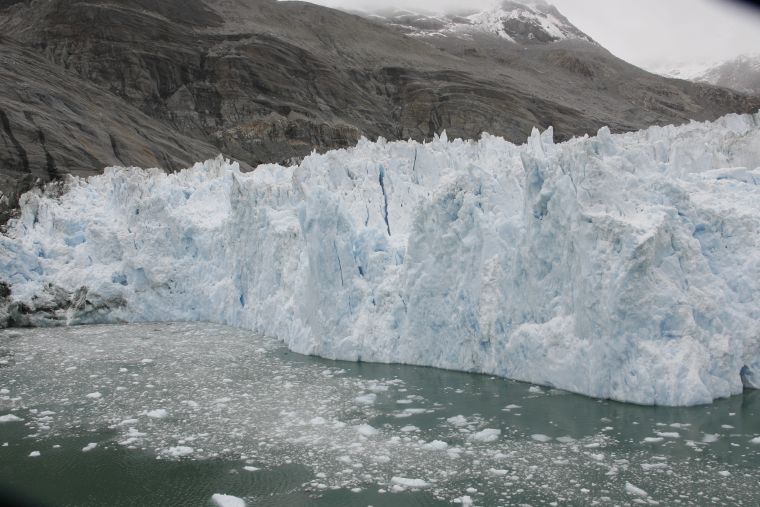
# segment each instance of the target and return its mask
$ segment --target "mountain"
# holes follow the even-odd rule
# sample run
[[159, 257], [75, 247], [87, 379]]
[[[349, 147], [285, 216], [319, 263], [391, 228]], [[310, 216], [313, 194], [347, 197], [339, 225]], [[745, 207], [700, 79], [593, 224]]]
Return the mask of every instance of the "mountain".
[[687, 63], [664, 66], [656, 66], [652, 69], [658, 74], [667, 77], [689, 80], [694, 82], [705, 83], [727, 88], [749, 95], [760, 95], [760, 54], [746, 54], [728, 60], [708, 63]]
[[743, 55], [712, 67], [708, 69], [694, 79], [703, 82], [732, 89], [740, 92], [749, 94], [760, 95], [760, 54], [753, 55]]
[[475, 34], [491, 34], [519, 44], [533, 44], [575, 39], [594, 43], [592, 39], [576, 27], [552, 5], [542, 0], [516, 2], [508, 0], [496, 3], [491, 9], [483, 11], [472, 11], [462, 10], [447, 14], [441, 14], [395, 9], [383, 9], [364, 14], [379, 21], [398, 27], [408, 35], [416, 37], [451, 37], [467, 40]]
[[13, 63], [0, 69], [7, 85], [0, 94], [0, 109], [6, 112], [0, 132], [1, 207], [13, 208], [17, 194], [32, 185], [68, 174], [94, 174], [110, 163], [158, 166], [169, 171], [218, 151], [250, 168], [265, 162], [292, 162], [311, 152], [353, 146], [360, 137], [427, 140], [446, 129], [451, 137], [476, 138], [485, 131], [522, 143], [534, 126], [554, 126], [558, 140], [594, 132], [604, 124], [618, 133], [657, 124], [713, 119], [727, 112], [757, 111], [760, 99], [712, 86], [668, 79], [645, 72], [611, 55], [545, 2], [504, 2], [489, 10], [428, 19], [432, 28], [417, 29], [370, 13], [360, 16], [307, 3], [266, 0], [6, 0], [0, 2], [0, 32], [3, 36], [2, 50]]

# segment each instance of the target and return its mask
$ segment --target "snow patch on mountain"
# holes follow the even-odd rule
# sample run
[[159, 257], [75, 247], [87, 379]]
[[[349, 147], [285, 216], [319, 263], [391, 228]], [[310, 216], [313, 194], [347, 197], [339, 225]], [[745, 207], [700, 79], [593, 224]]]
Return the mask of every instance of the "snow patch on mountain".
[[6, 323], [48, 324], [129, 321], [198, 320], [229, 324], [280, 338], [294, 351], [337, 359], [407, 363], [489, 373], [600, 397], [646, 404], [691, 405], [742, 392], [743, 384], [758, 388], [760, 365], [760, 115], [727, 116], [715, 122], [653, 128], [614, 136], [604, 127], [597, 135], [554, 144], [551, 131], [535, 132], [521, 147], [487, 134], [478, 141], [448, 140], [445, 135], [428, 144], [363, 140], [354, 148], [309, 156], [298, 166], [263, 165], [251, 173], [241, 173], [237, 165], [218, 158], [177, 173], [114, 167], [97, 177], [70, 179], [63, 194], [36, 191], [23, 196], [21, 214], [0, 237], [0, 277], [13, 291], [3, 310]]

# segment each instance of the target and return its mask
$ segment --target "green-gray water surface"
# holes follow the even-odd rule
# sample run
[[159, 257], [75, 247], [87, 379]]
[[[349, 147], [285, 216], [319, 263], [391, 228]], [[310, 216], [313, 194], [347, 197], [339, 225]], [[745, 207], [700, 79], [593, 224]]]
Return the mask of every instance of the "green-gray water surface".
[[0, 341], [0, 487], [35, 505], [212, 505], [213, 494], [233, 495], [254, 506], [555, 505], [758, 505], [760, 501], [760, 392], [753, 391], [705, 406], [685, 408], [645, 407], [599, 400], [487, 376], [400, 365], [337, 362], [291, 353], [275, 340], [227, 327], [192, 322], [1, 331]]

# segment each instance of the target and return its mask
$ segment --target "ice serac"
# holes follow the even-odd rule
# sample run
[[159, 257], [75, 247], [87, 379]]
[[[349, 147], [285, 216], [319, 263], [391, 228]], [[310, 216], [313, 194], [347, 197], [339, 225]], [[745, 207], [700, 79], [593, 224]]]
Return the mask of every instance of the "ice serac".
[[449, 140], [442, 136], [431, 143], [362, 141], [354, 148], [307, 157], [299, 167], [263, 166], [246, 175], [219, 157], [175, 174], [131, 168], [109, 168], [102, 176], [70, 180], [63, 195], [31, 193], [24, 196], [22, 214], [0, 238], [0, 279], [12, 288], [4, 306], [7, 323], [39, 324], [161, 320], [205, 320], [237, 326], [278, 337], [297, 352], [350, 360], [408, 363], [491, 373], [599, 397], [646, 404], [686, 405], [708, 402], [760, 384], [760, 114], [616, 135], [602, 128], [597, 135], [554, 145], [551, 130], [534, 134], [521, 147], [487, 134], [478, 141]]

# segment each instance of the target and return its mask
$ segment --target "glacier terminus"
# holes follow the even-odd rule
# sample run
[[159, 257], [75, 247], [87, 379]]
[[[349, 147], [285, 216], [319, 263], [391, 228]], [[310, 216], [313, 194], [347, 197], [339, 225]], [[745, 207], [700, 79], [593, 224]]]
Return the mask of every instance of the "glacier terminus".
[[694, 405], [760, 386], [760, 113], [612, 135], [605, 127], [595, 135], [554, 144], [551, 130], [533, 133], [522, 146], [486, 134], [478, 141], [447, 140], [445, 134], [428, 143], [361, 140], [355, 148], [310, 155], [298, 166], [262, 165], [249, 174], [220, 157], [170, 175], [156, 169], [110, 167], [104, 174], [30, 192], [22, 198], [21, 211], [0, 237], [0, 279], [6, 288], [0, 318], [5, 325], [46, 325], [149, 321], [209, 321], [252, 330], [278, 338], [296, 352], [344, 360], [404, 363], [493, 374], [598, 397], [643, 404]]

